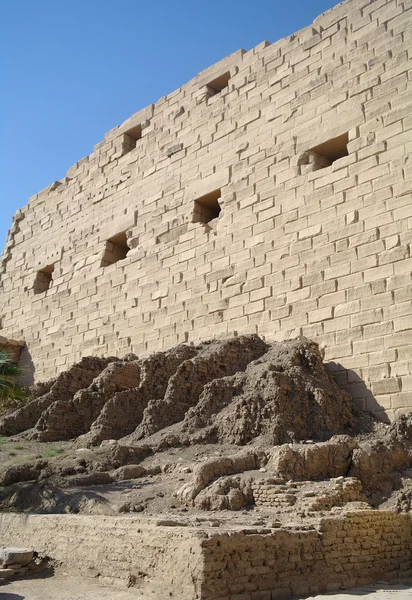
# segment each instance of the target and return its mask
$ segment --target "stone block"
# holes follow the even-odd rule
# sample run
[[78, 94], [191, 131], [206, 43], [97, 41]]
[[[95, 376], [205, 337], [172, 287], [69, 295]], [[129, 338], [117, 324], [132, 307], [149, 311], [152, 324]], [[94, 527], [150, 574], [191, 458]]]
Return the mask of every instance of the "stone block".
[[35, 553], [31, 550], [26, 548], [10, 547], [4, 547], [0, 549], [0, 564], [6, 567], [15, 565], [22, 566], [27, 566], [32, 560]]
[[13, 577], [16, 573], [16, 569], [10, 568], [0, 568], [0, 579], [7, 579]]

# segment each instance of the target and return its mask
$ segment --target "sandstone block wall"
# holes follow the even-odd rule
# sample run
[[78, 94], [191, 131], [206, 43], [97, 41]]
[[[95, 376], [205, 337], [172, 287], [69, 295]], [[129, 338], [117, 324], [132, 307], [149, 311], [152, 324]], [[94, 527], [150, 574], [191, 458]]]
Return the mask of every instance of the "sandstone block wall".
[[0, 514], [0, 533], [3, 544], [14, 544], [17, 538], [21, 546], [27, 545], [40, 553], [61, 562], [66, 569], [74, 569], [90, 576], [103, 576], [141, 585], [145, 577], [157, 582], [158, 589], [187, 600], [276, 600], [357, 586], [384, 580], [400, 580], [412, 576], [412, 536], [411, 523], [409, 515], [380, 511], [361, 511], [322, 520], [316, 529], [307, 529], [229, 530], [204, 529], [159, 525], [134, 517], [99, 517], [64, 515], [30, 515]]
[[411, 258], [412, 177], [410, 155], [412, 145], [411, 94], [412, 5], [410, 0], [348, 0], [316, 19], [312, 25], [275, 43], [264, 42], [247, 52], [240, 50], [199, 74], [196, 78], [141, 111], [105, 135], [93, 152], [69, 169], [67, 176], [31, 198], [27, 206], [16, 214], [3, 255], [0, 303], [1, 336], [26, 340], [38, 381], [55, 375], [87, 354], [109, 355], [133, 352], [141, 356], [188, 341], [255, 332], [276, 341], [302, 334], [319, 342], [338, 380], [361, 406], [386, 418], [412, 407]]

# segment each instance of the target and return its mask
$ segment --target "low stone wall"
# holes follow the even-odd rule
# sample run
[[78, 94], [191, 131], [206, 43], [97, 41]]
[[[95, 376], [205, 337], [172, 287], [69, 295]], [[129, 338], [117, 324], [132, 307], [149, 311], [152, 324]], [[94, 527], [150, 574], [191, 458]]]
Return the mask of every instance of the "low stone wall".
[[37, 515], [3, 514], [0, 518], [0, 545], [26, 546], [62, 564], [68, 571], [72, 570], [85, 576], [117, 580], [120, 585], [136, 585], [148, 578], [163, 591], [169, 590], [176, 599], [191, 600], [200, 597], [200, 591], [203, 563], [199, 536], [192, 529], [181, 527], [157, 527], [136, 517], [127, 517], [71, 515]]
[[202, 597], [207, 599], [254, 600], [276, 600], [297, 595], [307, 595], [363, 585], [381, 580], [389, 580], [409, 577], [412, 572], [412, 541], [411, 524], [409, 516], [380, 511], [349, 512], [343, 517], [325, 518], [320, 523], [319, 528], [310, 530], [296, 529], [282, 529], [265, 534], [231, 532], [202, 541], [202, 546], [205, 559]]
[[148, 578], [163, 591], [168, 591], [183, 600], [278, 600], [296, 595], [307, 595], [341, 588], [349, 588], [382, 580], [402, 579], [412, 576], [412, 529], [409, 515], [367, 510], [345, 513], [321, 520], [318, 526], [312, 529], [295, 527], [275, 529], [231, 530], [156, 525], [155, 521], [145, 520], [138, 517], [117, 517], [62, 515], [26, 515], [0, 514], [0, 538], [3, 544], [29, 545], [38, 552], [60, 561], [68, 570], [72, 568], [89, 575], [113, 578], [132, 584]]

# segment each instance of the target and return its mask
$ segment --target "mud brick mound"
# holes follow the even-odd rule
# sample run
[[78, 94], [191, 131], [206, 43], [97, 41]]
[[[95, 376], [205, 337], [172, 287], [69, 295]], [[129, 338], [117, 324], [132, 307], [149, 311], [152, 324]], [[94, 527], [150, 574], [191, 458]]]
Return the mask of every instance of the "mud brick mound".
[[96, 445], [106, 439], [119, 439], [127, 436], [134, 442], [147, 439], [168, 446], [197, 443], [245, 445], [253, 441], [274, 445], [306, 439], [328, 440], [331, 435], [347, 431], [355, 423], [351, 398], [340, 389], [326, 371], [317, 344], [304, 338], [268, 345], [255, 334], [204, 343], [197, 346], [181, 345], [166, 352], [160, 352], [141, 360], [131, 355], [122, 360], [114, 359], [85, 358], [42, 390], [47, 392], [0, 421], [0, 433], [8, 435], [28, 430], [27, 436], [42, 442], [68, 440], [82, 436], [81, 441], [86, 445]]
[[7, 415], [0, 422], [0, 435], [13, 435], [27, 430], [35, 426], [44, 413], [53, 403], [58, 402], [68, 403], [79, 390], [86, 388], [91, 385], [93, 381], [114, 358], [85, 357], [78, 363], [77, 363], [54, 379], [48, 382], [44, 382], [34, 387], [33, 392], [34, 399], [30, 403]]
[[[382, 506], [396, 512], [409, 510], [412, 503], [412, 416], [406, 414], [390, 427], [359, 410], [326, 370], [317, 344], [304, 338], [268, 344], [256, 334], [175, 347], [142, 359], [135, 356], [84, 359], [53, 380], [33, 387], [31, 402], [0, 420], [0, 433], [11, 436], [9, 460], [0, 471], [0, 508], [62, 513], [109, 514], [143, 512], [147, 515], [169, 515], [165, 521], [173, 521], [180, 511], [189, 511], [195, 519], [206, 511], [238, 511], [249, 525], [262, 514], [307, 520], [353, 503], [376, 508]], [[13, 444], [27, 453], [26, 463], [13, 458]]]
[[271, 345], [265, 354], [250, 363], [244, 372], [238, 372], [234, 376], [215, 379], [205, 386], [197, 404], [186, 413], [181, 431], [190, 436], [191, 442], [226, 443], [244, 445], [253, 441], [270, 445], [275, 445], [306, 439], [327, 439], [332, 435], [353, 427], [354, 419], [352, 399], [340, 389], [326, 371], [317, 344], [303, 338]]

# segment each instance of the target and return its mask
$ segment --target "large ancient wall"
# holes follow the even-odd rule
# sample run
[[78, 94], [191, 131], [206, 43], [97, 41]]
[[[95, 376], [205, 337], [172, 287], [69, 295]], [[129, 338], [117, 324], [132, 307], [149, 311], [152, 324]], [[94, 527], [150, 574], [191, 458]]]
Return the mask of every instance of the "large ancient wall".
[[406, 579], [412, 575], [412, 532], [410, 516], [404, 514], [369, 510], [354, 512], [322, 520], [317, 528], [295, 528], [242, 530], [205, 527], [191, 527], [167, 526], [166, 522], [130, 517], [63, 515], [28, 515], [0, 514], [0, 533], [3, 544], [14, 544], [17, 538], [21, 546], [28, 546], [62, 564], [65, 570], [75, 569], [77, 573], [120, 580], [141, 586], [147, 578], [157, 584], [157, 589], [182, 599], [227, 600], [283, 600], [297, 595], [301, 596], [362, 585], [384, 580]]
[[410, 220], [412, 215], [411, 189], [412, 105], [411, 60], [412, 0], [348, 0], [316, 19], [313, 25], [275, 43], [263, 42], [251, 51], [237, 51], [108, 133], [92, 154], [70, 168], [66, 177], [34, 196], [15, 217], [2, 259], [0, 318], [3, 336], [25, 340], [39, 381], [55, 375], [85, 355], [145, 354], [183, 342], [255, 331], [273, 341], [303, 335], [319, 341], [338, 380], [363, 407], [391, 418], [412, 405]]

